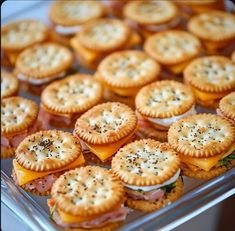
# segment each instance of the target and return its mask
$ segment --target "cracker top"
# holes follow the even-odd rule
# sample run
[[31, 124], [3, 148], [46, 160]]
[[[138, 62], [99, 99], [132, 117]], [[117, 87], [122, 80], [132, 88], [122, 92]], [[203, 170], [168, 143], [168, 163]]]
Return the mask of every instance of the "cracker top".
[[25, 168], [31, 170], [39, 172], [44, 171], [49, 171], [61, 168], [71, 163], [81, 155], [81, 149], [79, 141], [70, 133], [57, 130], [50, 130], [46, 131], [42, 131], [38, 132], [26, 137], [19, 145], [16, 150], [15, 157], [18, 163]]
[[78, 38], [82, 45], [89, 49], [91, 49], [96, 51], [103, 52], [112, 51], [121, 47], [125, 45], [125, 42], [129, 39], [130, 31], [130, 30], [126, 24], [120, 20], [114, 19], [98, 19], [87, 23], [83, 25], [80, 32], [78, 32]]
[[105, 83], [111, 86], [116, 87], [128, 88], [129, 87], [139, 87], [149, 83], [157, 79], [160, 72], [160, 65], [151, 58], [147, 56], [144, 52], [140, 51], [132, 51], [125, 51], [117, 52], [113, 53], [105, 58], [99, 65], [98, 70], [99, 75]]
[[2, 99], [1, 104], [1, 134], [4, 135], [10, 135], [15, 133], [19, 133], [23, 131], [28, 129], [31, 125], [33, 125], [38, 115], [38, 107], [36, 103], [30, 100], [20, 97], [10, 97], [8, 98]]
[[178, 152], [185, 155], [195, 157], [208, 157], [218, 155], [226, 152], [235, 141], [235, 129], [233, 125], [225, 119], [221, 118], [220, 116], [209, 114], [196, 114], [183, 119], [179, 120], [172, 125], [171, 126], [168, 132], [168, 141], [171, 146]]
[[235, 15], [221, 11], [210, 11], [208, 12], [202, 13], [195, 16], [190, 19], [188, 23], [188, 30], [200, 38], [205, 40], [218, 42], [221, 41], [235, 38]]
[[67, 77], [62, 80], [56, 81], [47, 86], [42, 93], [41, 98], [42, 104], [53, 111], [66, 114], [75, 113], [81, 113], [87, 110], [97, 104], [101, 100], [102, 96], [102, 87], [100, 83], [90, 75], [82, 74], [77, 74]]
[[82, 216], [99, 215], [110, 211], [121, 205], [123, 203], [124, 195], [124, 189], [120, 180], [109, 170], [96, 166], [86, 166], [69, 171], [59, 177], [54, 184], [52, 188], [51, 194], [57, 205], [61, 210], [67, 213], [77, 216]]
[[92, 108], [88, 111], [83, 114], [77, 121], [75, 125], [75, 129], [74, 131], [77, 136], [86, 142], [94, 144], [102, 144], [113, 143], [120, 140], [128, 135], [133, 132], [137, 125], [137, 118], [133, 110], [125, 104], [113, 102], [113, 103], [109, 102], [109, 103], [100, 104]]
[[50, 18], [54, 23], [65, 26], [74, 26], [82, 24], [90, 20], [98, 18], [104, 15], [104, 8], [101, 2], [95, 1], [91, 1], [87, 0], [85, 1], [60, 1], [54, 2], [51, 6], [49, 13]]
[[73, 57], [71, 51], [67, 48], [61, 45], [54, 43], [43, 43], [45, 44], [36, 45], [25, 50], [18, 56], [16, 63], [16, 67], [15, 72], [25, 75], [25, 77], [31, 77], [39, 79], [47, 78], [63, 72], [70, 68], [72, 64]]
[[128, 144], [119, 150], [112, 160], [112, 170], [124, 183], [139, 186], [149, 186], [163, 183], [169, 179], [176, 174], [179, 169], [180, 165], [180, 161], [175, 151], [171, 148], [169, 144], [165, 143], [161, 143], [157, 141], [150, 139], [145, 139], [137, 141]]
[[166, 80], [156, 82], [148, 85], [142, 88], [138, 93], [135, 100], [136, 108], [142, 115], [150, 117], [159, 118], [167, 118], [175, 116], [180, 115], [188, 111], [195, 103], [194, 95], [190, 89], [185, 85], [181, 83], [174, 81]]
[[165, 65], [173, 65], [181, 62], [186, 61], [195, 57], [198, 56], [201, 50], [201, 44], [198, 38], [191, 34], [187, 32], [183, 31], [171, 30], [160, 32], [149, 37], [146, 41], [144, 45], [144, 50], [152, 57], [161, 63]]
[[184, 71], [184, 77], [186, 81], [202, 91], [211, 92], [221, 92], [235, 90], [235, 64], [229, 59], [225, 57], [221, 56], [211, 56], [199, 58], [193, 61], [188, 65]]
[[15, 95], [17, 92], [19, 88], [19, 82], [17, 78], [12, 74], [8, 72], [4, 71], [1, 70], [1, 98], [4, 98]]
[[178, 14], [178, 10], [175, 4], [171, 2], [163, 1], [147, 1], [143, 0], [145, 1], [132, 1], [126, 4], [124, 8], [124, 13], [125, 17], [134, 21], [140, 24], [145, 25], [155, 24], [156, 25], [166, 23], [170, 21], [175, 18]]
[[18, 51], [24, 49], [29, 46], [33, 45], [33, 44], [45, 41], [48, 35], [49, 31], [47, 27], [42, 22], [35, 20], [22, 20], [4, 25], [1, 29], [1, 49], [12, 51]]
[[221, 99], [219, 103], [219, 108], [222, 112], [226, 116], [231, 119], [235, 121], [235, 92], [233, 92], [229, 94]]

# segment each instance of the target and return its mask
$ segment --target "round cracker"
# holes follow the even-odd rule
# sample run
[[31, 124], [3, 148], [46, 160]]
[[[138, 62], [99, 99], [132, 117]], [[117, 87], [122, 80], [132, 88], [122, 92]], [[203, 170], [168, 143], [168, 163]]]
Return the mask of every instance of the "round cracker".
[[55, 201], [59, 208], [63, 211], [76, 216], [86, 216], [97, 215], [105, 213], [112, 210], [116, 207], [121, 205], [124, 200], [124, 196], [125, 192], [121, 181], [109, 170], [96, 166], [88, 166], [75, 169], [67, 172], [61, 176], [57, 179], [52, 188], [51, 193], [52, 197]]
[[81, 30], [78, 34], [78, 38], [81, 44], [85, 47], [92, 50], [100, 52], [105, 52], [112, 51], [121, 47], [124, 46], [128, 39], [129, 39], [130, 31], [129, 27], [123, 22], [121, 20], [113, 19], [98, 19], [87, 23], [81, 27]]
[[15, 71], [16, 75], [21, 74], [26, 78], [41, 79], [50, 77], [54, 78], [55, 75], [60, 74], [67, 71], [72, 65], [73, 59], [72, 52], [67, 48], [61, 45], [50, 42], [52, 43], [47, 43], [36, 45], [25, 50], [19, 55], [16, 62], [16, 66]]
[[1, 29], [1, 49], [3, 49], [9, 51], [17, 51], [22, 50], [34, 44], [42, 42], [46, 40], [48, 36], [49, 32], [48, 28], [42, 22], [35, 20], [20, 20], [4, 25]]
[[97, 103], [101, 101], [102, 97], [102, 87], [100, 83], [90, 75], [84, 74], [77, 74], [75, 75], [69, 76], [62, 80], [56, 81], [47, 86], [42, 93], [41, 98], [41, 103], [52, 112], [66, 114], [75, 114], [82, 113], [86, 111], [97, 104]]
[[157, 141], [150, 139], [143, 139], [128, 144], [119, 150], [113, 158], [112, 161], [112, 169], [114, 172], [124, 183], [137, 186], [150, 186], [158, 184], [161, 184], [169, 179], [174, 176], [179, 169], [180, 165], [180, 161], [175, 151], [166, 143], [161, 143]]
[[19, 82], [17, 78], [12, 74], [8, 72], [4, 71], [1, 70], [1, 98], [5, 98], [16, 95], [18, 91], [19, 87]]
[[193, 171], [188, 168], [184, 165], [181, 166], [182, 172], [183, 175], [194, 178], [198, 179], [207, 180], [214, 178], [222, 174], [235, 166], [235, 160], [232, 160], [230, 165], [226, 166], [217, 167], [213, 168], [209, 171], [200, 170], [198, 171]]
[[50, 130], [46, 131], [41, 131], [33, 134], [27, 137], [20, 143], [15, 152], [16, 159], [19, 164], [26, 169], [39, 172], [49, 171], [56, 170], [65, 166], [71, 163], [79, 157], [82, 153], [80, 144], [76, 138], [70, 133], [57, 130]]
[[55, 2], [51, 5], [49, 13], [49, 16], [53, 23], [65, 26], [74, 26], [82, 24], [87, 22], [93, 19], [95, 19], [103, 16], [105, 12], [104, 7], [101, 2], [95, 1], [91, 1], [87, 0], [85, 1], [61, 1]]
[[134, 51], [128, 50], [130, 51], [124, 51], [112, 53], [103, 60], [98, 67], [98, 72], [100, 77], [103, 82], [109, 86], [122, 88], [139, 87], [143, 86], [151, 82], [155, 81], [160, 73], [160, 65], [151, 58], [147, 56], [144, 52], [140, 51]]
[[135, 100], [136, 110], [142, 115], [147, 117], [160, 118], [168, 118], [179, 115], [183, 114], [189, 110], [193, 107], [195, 103], [195, 99], [193, 94], [189, 87], [181, 83], [175, 81], [167, 80], [156, 82], [148, 85], [142, 88], [138, 93]]
[[175, 4], [171, 2], [167, 1], [145, 1], [141, 0], [143, 1], [131, 1], [124, 6], [124, 8], [123, 12], [125, 17], [138, 23], [138, 24], [145, 25], [150, 25], [152, 24], [157, 25], [166, 23], [172, 20], [176, 17], [178, 16], [178, 10]]
[[174, 189], [172, 189], [170, 193], [165, 193], [165, 195], [161, 199], [154, 202], [150, 202], [145, 200], [134, 200], [130, 198], [127, 198], [126, 203], [128, 207], [145, 212], [151, 212], [159, 209], [166, 206], [175, 201], [182, 196], [183, 192], [183, 184], [182, 179], [178, 179], [175, 184], [176, 184]]
[[127, 136], [132, 133], [135, 129], [137, 125], [137, 118], [134, 112], [131, 108], [124, 104], [115, 102], [113, 103], [110, 102], [106, 103], [100, 104], [92, 108], [86, 112], [76, 121], [75, 128], [74, 132], [78, 137], [86, 142], [93, 144], [104, 144], [113, 143]]
[[178, 152], [184, 155], [194, 157], [209, 157], [218, 155], [227, 151], [235, 141], [235, 129], [233, 125], [225, 119], [224, 119], [219, 116], [211, 114], [196, 114], [198, 115], [193, 115], [175, 122], [170, 128], [168, 132], [168, 141], [171, 146]]
[[235, 122], [235, 92], [233, 92], [229, 94], [221, 99], [219, 103], [219, 108], [223, 115], [228, 118]]
[[221, 56], [211, 56], [199, 58], [193, 61], [188, 65], [184, 71], [184, 81], [202, 91], [218, 93], [220, 92], [231, 91], [235, 90], [235, 64], [228, 58]]
[[144, 49], [148, 55], [149, 55], [160, 63], [164, 65], [172, 65], [191, 60], [199, 55], [201, 51], [201, 44], [198, 38], [193, 35], [185, 31], [173, 30], [162, 31], [151, 36], [146, 40], [144, 45]]
[[28, 129], [30, 126], [34, 124], [37, 119], [38, 113], [38, 107], [36, 103], [28, 99], [26, 99], [22, 97], [8, 97], [10, 98], [6, 98], [1, 101], [1, 135], [5, 136], [14, 134], [15, 133], [19, 133], [23, 131]]
[[189, 31], [191, 32], [201, 39], [209, 41], [217, 42], [221, 42], [235, 38], [235, 15], [226, 12], [214, 10], [202, 13], [195, 16], [190, 19], [187, 26]]

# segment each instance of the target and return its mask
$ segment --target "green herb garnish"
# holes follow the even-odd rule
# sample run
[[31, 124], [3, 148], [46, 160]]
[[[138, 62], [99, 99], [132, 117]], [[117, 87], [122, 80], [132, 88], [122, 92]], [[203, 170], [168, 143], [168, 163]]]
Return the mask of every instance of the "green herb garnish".
[[175, 182], [168, 185], [166, 185], [160, 188], [163, 190], [167, 193], [170, 193], [172, 189], [174, 189], [176, 187], [175, 183]]
[[50, 210], [50, 219], [54, 220], [53, 219], [53, 215], [55, 211], [56, 207], [56, 204], [54, 204], [52, 208]]
[[232, 154], [219, 161], [219, 165], [222, 166], [226, 166], [230, 164], [231, 164], [231, 160], [234, 160], [235, 158], [235, 154]]

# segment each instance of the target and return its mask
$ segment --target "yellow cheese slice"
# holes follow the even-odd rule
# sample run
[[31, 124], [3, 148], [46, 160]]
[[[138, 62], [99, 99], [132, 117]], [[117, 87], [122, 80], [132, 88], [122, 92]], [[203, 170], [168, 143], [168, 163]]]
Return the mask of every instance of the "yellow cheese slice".
[[87, 63], [93, 63], [98, 57], [99, 55], [100, 54], [96, 52], [88, 49], [81, 45], [81, 44], [77, 38], [73, 38], [72, 40], [71, 38], [71, 45], [74, 49], [79, 57], [81, 57], [82, 60]]
[[95, 216], [91, 216], [87, 217], [89, 216], [83, 217], [79, 216], [75, 216], [64, 212], [58, 208], [57, 209], [57, 210], [59, 214], [62, 221], [68, 223], [77, 223], [85, 221], [89, 221], [95, 219], [101, 215]]
[[77, 167], [85, 162], [85, 160], [82, 154], [76, 159], [76, 160], [62, 168], [51, 171], [45, 172], [37, 172], [26, 169], [19, 165], [15, 159], [13, 161], [13, 167], [16, 174], [19, 185], [22, 185], [27, 183], [31, 181], [48, 175], [52, 173], [60, 172], [65, 170], [69, 170]]
[[128, 89], [120, 88], [115, 88], [113, 87], [109, 89], [113, 90], [112, 91], [121, 96], [129, 96], [136, 95], [140, 88], [136, 87], [137, 88], [126, 88]]
[[179, 74], [182, 73], [185, 68], [191, 61], [192, 60], [188, 61], [178, 64], [169, 66], [167, 66], [167, 67], [171, 72], [175, 74]]
[[201, 91], [192, 86], [190, 86], [194, 93], [195, 93], [196, 97], [203, 101], [211, 100], [215, 99], [219, 99], [222, 98], [228, 94], [228, 92], [222, 93], [210, 93]]
[[205, 158], [197, 158], [186, 156], [180, 155], [180, 159], [182, 162], [194, 165], [206, 171], [210, 171], [210, 169], [214, 167], [217, 163], [218, 161], [223, 159], [227, 156], [231, 154], [234, 150], [235, 146], [232, 146], [227, 152], [219, 155], [217, 155], [213, 157]]
[[18, 56], [20, 54], [18, 53], [13, 53], [7, 52], [6, 54], [8, 58], [9, 59], [11, 64], [15, 64]]
[[131, 48], [133, 46], [137, 45], [141, 43], [141, 38], [139, 34], [133, 31], [132, 31], [130, 39], [127, 41], [126, 48]]
[[[73, 47], [77, 54], [79, 58], [85, 62], [90, 64], [94, 62], [98, 59], [100, 55], [104, 55], [103, 54], [86, 48], [87, 47], [82, 46], [82, 45], [77, 38], [72, 38], [70, 42], [72, 47]], [[127, 48], [129, 48], [140, 43], [141, 42], [141, 38], [137, 33], [133, 32], [129, 40], [125, 46]]]
[[123, 138], [117, 142], [111, 144], [103, 145], [98, 145], [90, 144], [86, 143], [87, 146], [90, 150], [92, 152], [102, 161], [104, 161], [110, 157], [117, 152], [119, 148], [120, 148], [131, 139], [133, 135], [137, 129], [137, 127], [131, 134], [126, 137]]

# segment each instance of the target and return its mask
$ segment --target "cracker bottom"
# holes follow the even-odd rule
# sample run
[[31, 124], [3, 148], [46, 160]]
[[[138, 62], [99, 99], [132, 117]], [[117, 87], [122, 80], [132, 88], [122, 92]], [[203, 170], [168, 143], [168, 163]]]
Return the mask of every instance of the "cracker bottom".
[[70, 47], [70, 41], [72, 37], [73, 36], [65, 36], [60, 34], [55, 31], [52, 30], [50, 33], [49, 39], [53, 42], [56, 42], [62, 44], [62, 45]]
[[128, 207], [145, 212], [151, 212], [159, 209], [163, 207], [164, 207], [172, 202], [176, 201], [183, 193], [183, 183], [181, 177], [176, 181], [176, 187], [173, 189], [172, 189], [170, 193], [166, 193], [162, 199], [158, 200], [155, 202], [151, 202], [143, 200], [134, 200], [130, 198], [127, 199], [126, 203]]
[[183, 175], [194, 178], [199, 179], [207, 180], [215, 177], [218, 176], [227, 171], [235, 166], [235, 160], [232, 160], [230, 165], [221, 167], [213, 168], [212, 170], [208, 171], [201, 170], [196, 172], [191, 170], [184, 165], [181, 166], [182, 172]]
[[111, 223], [106, 225], [102, 227], [92, 228], [72, 228], [64, 229], [67, 231], [83, 231], [87, 230], [92, 231], [112, 231], [116, 229], [122, 225], [122, 222], [114, 222], [116, 223]]
[[156, 129], [152, 127], [140, 127], [139, 130], [140, 134], [143, 135], [144, 138], [149, 138], [162, 142], [167, 142], [168, 138], [167, 137], [168, 131], [161, 131]]
[[15, 156], [15, 148], [11, 147], [5, 147], [1, 146], [1, 158], [6, 159], [7, 158], [11, 158]]

